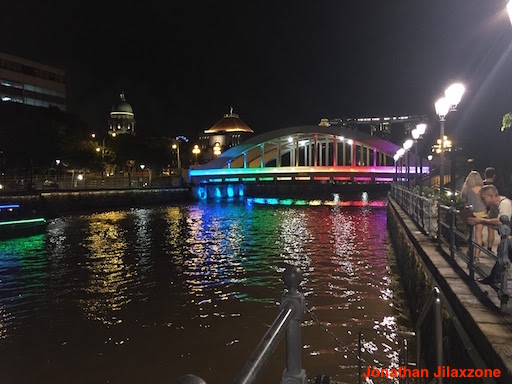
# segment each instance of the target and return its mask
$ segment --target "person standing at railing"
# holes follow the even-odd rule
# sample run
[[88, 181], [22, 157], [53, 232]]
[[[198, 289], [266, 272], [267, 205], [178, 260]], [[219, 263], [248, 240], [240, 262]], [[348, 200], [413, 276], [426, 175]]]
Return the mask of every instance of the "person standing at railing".
[[[461, 191], [462, 198], [466, 205], [467, 206], [472, 206], [473, 215], [477, 217], [483, 217], [487, 215], [487, 209], [480, 195], [480, 191], [483, 186], [483, 181], [478, 171], [471, 171], [466, 178]], [[479, 223], [474, 224], [474, 230], [475, 242], [481, 246], [483, 245], [483, 224]], [[480, 249], [476, 248], [475, 251], [475, 261], [479, 260]]]
[[[485, 225], [489, 228], [495, 229], [497, 230], [502, 224], [499, 217], [505, 216], [508, 218], [509, 224], [512, 214], [512, 201], [506, 197], [500, 195], [497, 189], [494, 185], [485, 185], [480, 190], [480, 196], [486, 206], [496, 209], [497, 213], [497, 217], [479, 217], [475, 216], [467, 218], [468, 224], [472, 225], [481, 224]], [[499, 281], [499, 263], [497, 260], [489, 276], [479, 281], [481, 284], [493, 284]]]

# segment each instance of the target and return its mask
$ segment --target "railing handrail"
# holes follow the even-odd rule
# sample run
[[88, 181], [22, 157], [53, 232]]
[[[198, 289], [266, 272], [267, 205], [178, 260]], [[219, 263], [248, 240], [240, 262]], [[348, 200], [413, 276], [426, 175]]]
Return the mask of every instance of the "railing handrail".
[[236, 377], [233, 383], [238, 384], [248, 384], [252, 383], [256, 380], [280, 341], [293, 317], [293, 309], [290, 305], [286, 308], [282, 308], [271, 326], [265, 334], [256, 348], [244, 366]]
[[254, 382], [272, 355], [280, 340], [286, 332], [286, 368], [282, 376], [281, 383], [290, 382], [306, 384], [307, 380], [306, 372], [302, 367], [302, 360], [301, 321], [306, 308], [304, 295], [297, 290], [303, 278], [302, 272], [299, 267], [288, 266], [283, 274], [283, 280], [289, 289], [282, 296], [280, 307], [280, 312], [244, 366], [234, 380], [234, 384], [250, 384]]

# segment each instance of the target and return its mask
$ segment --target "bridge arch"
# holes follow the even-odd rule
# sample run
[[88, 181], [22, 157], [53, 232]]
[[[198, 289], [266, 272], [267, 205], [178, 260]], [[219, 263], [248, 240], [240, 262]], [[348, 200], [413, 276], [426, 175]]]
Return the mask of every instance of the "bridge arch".
[[[272, 174], [296, 180], [326, 180], [326, 178], [349, 181], [375, 181], [377, 174], [394, 172], [393, 156], [400, 147], [386, 140], [344, 127], [310, 125], [279, 129], [254, 136], [235, 147], [231, 148], [213, 160], [203, 165], [195, 167], [189, 171], [189, 179], [193, 185], [217, 181], [234, 181], [236, 177], [240, 177], [258, 174], [261, 179], [266, 174]], [[323, 173], [323, 176], [313, 176], [314, 173]]]

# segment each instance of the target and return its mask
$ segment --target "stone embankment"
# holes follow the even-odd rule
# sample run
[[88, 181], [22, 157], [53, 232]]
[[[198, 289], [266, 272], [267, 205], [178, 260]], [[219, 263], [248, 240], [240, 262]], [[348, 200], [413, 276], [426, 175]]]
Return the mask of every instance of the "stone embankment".
[[19, 203], [23, 209], [34, 210], [48, 217], [56, 217], [67, 213], [110, 209], [114, 209], [166, 204], [192, 201], [192, 197], [189, 189], [183, 188], [171, 188], [167, 189], [140, 189], [118, 190], [74, 191], [66, 191], [44, 192], [27, 195], [0, 196], [0, 203]]

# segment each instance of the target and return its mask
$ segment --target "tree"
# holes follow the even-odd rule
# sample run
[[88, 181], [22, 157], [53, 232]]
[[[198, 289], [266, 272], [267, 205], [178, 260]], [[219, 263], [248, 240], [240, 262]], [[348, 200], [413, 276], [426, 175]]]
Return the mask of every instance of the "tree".
[[512, 112], [508, 112], [510, 113], [507, 113], [503, 116], [502, 123], [501, 131], [505, 131], [507, 129], [511, 128], [512, 124]]

